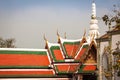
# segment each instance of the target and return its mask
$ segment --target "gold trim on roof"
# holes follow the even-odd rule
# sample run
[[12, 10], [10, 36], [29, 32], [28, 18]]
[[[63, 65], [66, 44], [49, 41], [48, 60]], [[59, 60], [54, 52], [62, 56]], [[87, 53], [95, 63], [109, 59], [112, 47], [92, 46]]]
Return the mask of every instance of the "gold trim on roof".
[[57, 35], [59, 39], [60, 37], [58, 30], [57, 29]]
[[46, 37], [45, 38], [45, 33], [43, 37], [44, 39], [46, 44], [45, 47], [46, 49], [48, 46], [48, 41]]
[[86, 35], [86, 29], [84, 29], [84, 32], [83, 37], [87, 36]]

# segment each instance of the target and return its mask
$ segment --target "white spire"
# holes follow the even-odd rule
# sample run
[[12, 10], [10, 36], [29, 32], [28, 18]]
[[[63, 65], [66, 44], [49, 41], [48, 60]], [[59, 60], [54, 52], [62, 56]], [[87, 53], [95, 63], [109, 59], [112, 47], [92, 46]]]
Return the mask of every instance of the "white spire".
[[98, 24], [97, 26], [98, 20], [96, 18], [96, 5], [93, 0], [92, 5], [92, 12], [90, 25], [90, 29], [89, 34], [90, 38], [94, 38], [92, 37], [96, 38], [100, 35], [99, 34], [98, 28], [99, 30]]
[[96, 17], [96, 6], [94, 2], [92, 4], [92, 17]]

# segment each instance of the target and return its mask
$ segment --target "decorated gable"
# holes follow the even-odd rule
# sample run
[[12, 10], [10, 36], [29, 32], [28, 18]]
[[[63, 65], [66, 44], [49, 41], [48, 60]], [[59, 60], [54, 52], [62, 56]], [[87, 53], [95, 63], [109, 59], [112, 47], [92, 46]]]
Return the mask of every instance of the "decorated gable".
[[86, 58], [84, 62], [84, 63], [89, 64], [96, 64], [97, 62], [97, 55], [95, 47], [92, 45], [90, 50], [89, 50]]
[[81, 62], [83, 59], [84, 61], [85, 56], [86, 57], [88, 49], [89, 49], [89, 44], [88, 43], [84, 43], [80, 49], [75, 57], [75, 60]]
[[[82, 61], [83, 63], [80, 67], [78, 71], [78, 73], [94, 73], [97, 69], [97, 63], [96, 65], [97, 61], [96, 57], [97, 59], [97, 54], [96, 49], [92, 43], [91, 42], [90, 46], [85, 46], [90, 48], [87, 49], [87, 54], [85, 54], [85, 57], [81, 56], [83, 57], [79, 59], [84, 59]], [[84, 53], [83, 51], [82, 54]], [[83, 46], [84, 46], [84, 45], [83, 44]], [[86, 52], [86, 51], [85, 50], [85, 52]]]
[[66, 58], [73, 58], [77, 55], [76, 54], [80, 47], [80, 41], [82, 40], [71, 40], [63, 39], [61, 38], [62, 47], [64, 48], [62, 48], [66, 56]]
[[52, 57], [53, 62], [53, 66], [57, 74], [68, 74], [76, 72], [78, 69], [79, 65], [78, 61], [77, 63], [73, 61], [75, 60], [72, 59], [67, 59], [67, 61], [64, 57], [64, 55], [60, 46], [60, 44], [55, 43], [57, 44], [49, 43], [48, 42], [49, 51]]

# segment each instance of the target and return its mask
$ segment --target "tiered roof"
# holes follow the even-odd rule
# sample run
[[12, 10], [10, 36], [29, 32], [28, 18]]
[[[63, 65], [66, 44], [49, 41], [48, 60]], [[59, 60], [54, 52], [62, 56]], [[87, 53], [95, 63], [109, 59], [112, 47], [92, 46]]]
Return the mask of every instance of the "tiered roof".
[[4, 48], [0, 48], [0, 77], [36, 77], [41, 76], [43, 77], [48, 76], [46, 77], [53, 76], [54, 74], [54, 70], [50, 68], [51, 62], [50, 57], [49, 59], [48, 53], [46, 49], [20, 49]]
[[66, 56], [66, 58], [74, 58], [76, 54], [80, 47], [80, 45], [81, 39], [75, 40], [71, 40], [60, 38], [61, 44], [64, 52]]
[[[97, 66], [96, 63], [95, 59], [93, 59], [91, 58], [95, 57], [96, 53], [92, 49], [94, 45], [94, 40], [87, 42], [87, 40], [84, 35], [82, 39], [74, 40], [65, 39], [61, 38], [58, 34], [58, 43], [49, 43], [45, 37], [46, 45], [46, 49], [21, 49], [13, 48], [15, 49], [7, 48], [0, 48], [0, 77], [58, 77], [61, 75], [65, 75], [87, 73], [91, 73], [95, 71]], [[94, 60], [91, 63], [91, 59]], [[87, 61], [88, 60], [90, 61]]]

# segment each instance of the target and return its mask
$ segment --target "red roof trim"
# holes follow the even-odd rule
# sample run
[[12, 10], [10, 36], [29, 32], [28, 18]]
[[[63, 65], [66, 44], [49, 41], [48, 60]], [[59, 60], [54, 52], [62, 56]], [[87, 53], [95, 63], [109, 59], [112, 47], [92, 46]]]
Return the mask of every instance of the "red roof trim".
[[79, 63], [74, 64], [76, 63], [68, 63], [70, 64], [66, 63], [67, 64], [64, 63], [62, 64], [55, 64], [55, 67], [57, 68], [55, 68], [58, 73], [64, 72], [65, 73], [73, 72], [77, 71], [78, 67], [79, 67]]
[[10, 75], [12, 76], [17, 75], [25, 75], [23, 76], [28, 75], [43, 75], [41, 76], [48, 75], [54, 75], [54, 71], [53, 70], [43, 69], [45, 70], [40, 69], [42, 70], [39, 69], [37, 72], [37, 70], [33, 70], [21, 69], [17, 70], [19, 69], [15, 70], [12, 71], [10, 68], [10, 70], [6, 69], [8, 70], [0, 70], [0, 76], [3, 75], [7, 75], [5, 76]]
[[47, 55], [42, 55], [28, 54], [21, 54], [23, 55], [19, 54], [0, 54], [0, 66], [49, 66], [50, 64], [49, 60]]
[[83, 71], [92, 71], [96, 70], [96, 66], [94, 65], [86, 65], [85, 67], [84, 65]]

